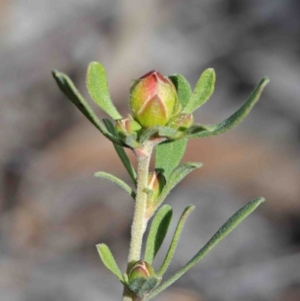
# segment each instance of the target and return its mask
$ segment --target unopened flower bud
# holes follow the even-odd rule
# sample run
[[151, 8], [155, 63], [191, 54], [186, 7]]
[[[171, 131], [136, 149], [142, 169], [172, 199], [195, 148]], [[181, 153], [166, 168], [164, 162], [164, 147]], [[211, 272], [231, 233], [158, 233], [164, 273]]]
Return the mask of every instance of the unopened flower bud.
[[116, 122], [115, 129], [117, 135], [121, 138], [131, 135], [138, 132], [141, 128], [140, 124], [130, 117], [128, 118], [121, 119]]
[[175, 86], [168, 78], [155, 71], [151, 71], [139, 79], [134, 82], [131, 88], [130, 105], [134, 118], [145, 128], [156, 126], [162, 126], [166, 125], [172, 116], [180, 109]]
[[165, 179], [161, 173], [157, 172], [150, 172], [148, 176], [148, 184], [147, 188], [148, 192], [147, 203], [147, 207], [150, 207], [151, 203], [157, 199], [161, 192], [163, 188], [165, 183]]
[[131, 269], [128, 276], [130, 282], [137, 278], [142, 277], [147, 278], [156, 275], [151, 265], [145, 261], [141, 260], [140, 260], [136, 262]]
[[194, 119], [192, 114], [178, 114], [180, 115], [175, 116], [169, 121], [168, 126], [174, 129], [181, 131], [183, 131], [189, 128], [194, 123]]

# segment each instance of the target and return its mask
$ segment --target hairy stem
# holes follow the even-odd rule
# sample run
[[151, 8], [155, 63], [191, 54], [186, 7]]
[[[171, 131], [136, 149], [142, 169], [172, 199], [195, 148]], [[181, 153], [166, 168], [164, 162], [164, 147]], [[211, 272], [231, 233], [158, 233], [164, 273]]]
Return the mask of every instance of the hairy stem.
[[[150, 163], [153, 148], [154, 144], [150, 141], [146, 141], [141, 148], [134, 150], [138, 161], [137, 174], [137, 188], [135, 202], [135, 206], [133, 220], [131, 230], [131, 239], [128, 260], [127, 273], [131, 267], [136, 261], [140, 260], [142, 245], [143, 236], [146, 229], [147, 220], [146, 217], [146, 207], [147, 195], [146, 191], [148, 184], [149, 165]], [[123, 295], [123, 301], [130, 301], [134, 300], [132, 295], [126, 288]]]
[[146, 191], [148, 184], [149, 165], [153, 148], [153, 143], [150, 141], [146, 141], [141, 148], [135, 151], [138, 160], [137, 177], [137, 189], [135, 203], [135, 207], [132, 225], [131, 232], [131, 238], [128, 262], [129, 265], [134, 262], [139, 260], [141, 252], [143, 235], [145, 231], [146, 216], [145, 218], [147, 196]]

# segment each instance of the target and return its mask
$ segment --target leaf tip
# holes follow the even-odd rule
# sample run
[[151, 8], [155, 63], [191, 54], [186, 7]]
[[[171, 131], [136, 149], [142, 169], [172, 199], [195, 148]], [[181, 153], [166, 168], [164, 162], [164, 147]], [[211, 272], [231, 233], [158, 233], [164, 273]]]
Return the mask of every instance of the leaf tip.
[[61, 76], [62, 74], [62, 73], [55, 69], [51, 71], [52, 75], [55, 79]]
[[195, 209], [197, 207], [194, 205], [190, 205], [189, 207], [190, 209], [188, 210], [192, 210], [191, 211]]
[[93, 61], [89, 63], [89, 66], [97, 64], [100, 64], [96, 61]]
[[209, 68], [207, 69], [206, 70], [206, 71], [211, 73], [215, 74], [215, 72], [214, 68]]
[[266, 201], [267, 200], [263, 197], [259, 197], [255, 200], [260, 204]]
[[94, 68], [100, 68], [101, 70], [101, 71], [105, 72], [105, 70], [103, 66], [103, 65], [96, 61], [93, 61], [89, 63], [87, 70], [87, 76], [88, 78], [91, 72], [92, 72]]
[[264, 202], [265, 202], [265, 198], [263, 197], [259, 197], [255, 199], [250, 202], [249, 205], [253, 208], [252, 211], [254, 210]]
[[265, 76], [265, 77], [262, 78], [261, 83], [264, 87], [265, 86], [270, 82], [270, 79], [269, 78]]
[[213, 68], [209, 68], [205, 70], [204, 73], [211, 76], [213, 79], [213, 81], [215, 81], [216, 75], [215, 70]]

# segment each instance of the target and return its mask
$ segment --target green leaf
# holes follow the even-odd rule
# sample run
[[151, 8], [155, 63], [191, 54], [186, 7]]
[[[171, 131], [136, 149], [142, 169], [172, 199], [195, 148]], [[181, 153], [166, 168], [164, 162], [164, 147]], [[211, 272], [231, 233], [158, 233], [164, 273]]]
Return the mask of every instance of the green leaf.
[[173, 171], [172, 171], [167, 182], [158, 198], [157, 197], [156, 203], [157, 208], [164, 200], [169, 193], [180, 181], [196, 168], [201, 168], [203, 165], [203, 163], [197, 162], [189, 162], [178, 165]]
[[129, 147], [132, 149], [138, 148], [140, 145], [136, 140], [136, 133], [134, 133], [125, 137], [124, 138], [124, 143]]
[[142, 143], [143, 143], [147, 140], [148, 140], [154, 135], [158, 133], [159, 129], [159, 127], [153, 127], [143, 130], [140, 136], [139, 142]]
[[91, 108], [86, 101], [82, 96], [68, 76], [62, 73], [57, 71], [53, 71], [52, 74], [60, 89], [67, 97], [83, 114], [96, 128], [100, 130], [100, 132], [104, 135], [109, 139], [114, 142], [122, 145], [122, 142], [116, 137], [110, 134], [99, 120]]
[[161, 137], [166, 137], [172, 139], [173, 139], [177, 138], [178, 134], [179, 133], [175, 130], [169, 127], [165, 126], [155, 126], [157, 127], [153, 127], [143, 130], [140, 136], [139, 142], [142, 143], [143, 143], [147, 140], [148, 140], [152, 137], [157, 135]]
[[159, 127], [158, 128], [158, 135], [161, 137], [166, 137], [172, 139], [176, 138], [178, 134], [176, 130], [170, 127], [165, 126], [161, 126]]
[[180, 270], [177, 273], [157, 287], [145, 300], [149, 300], [168, 287], [184, 274], [192, 267], [196, 264], [218, 243], [226, 236], [241, 222], [259, 206], [265, 199], [260, 197], [250, 202], [243, 207], [232, 216], [214, 235], [200, 251]]
[[124, 189], [128, 194], [132, 196], [133, 199], [135, 199], [136, 195], [134, 191], [123, 181], [120, 179], [116, 177], [111, 174], [104, 172], [97, 172], [93, 175], [96, 177], [99, 177], [110, 181]]
[[163, 275], [166, 271], [173, 257], [184, 225], [188, 217], [193, 210], [194, 210], [195, 206], [191, 205], [191, 206], [186, 207], [181, 216], [177, 225], [173, 238], [165, 258], [163, 263], [157, 274], [157, 276], [162, 277]]
[[129, 283], [128, 287], [131, 291], [135, 293], [135, 295], [139, 297], [140, 299], [137, 300], [142, 300], [145, 295], [150, 291], [157, 286], [160, 280], [158, 277], [154, 276], [151, 277], [146, 278], [144, 277], [140, 277], [136, 278]]
[[198, 131], [194, 129], [192, 133], [187, 137], [191, 138], [200, 137], [205, 137], [220, 134], [229, 130], [234, 127], [238, 124], [249, 114], [251, 110], [258, 100], [265, 86], [268, 84], [269, 80], [268, 78], [263, 78], [250, 95], [247, 100], [242, 107], [233, 114], [230, 117], [219, 123], [214, 125], [205, 125], [206, 130], [201, 129]]
[[177, 74], [169, 76], [169, 79], [172, 81], [176, 88], [179, 102], [181, 103], [183, 109], [186, 106], [190, 99], [192, 94], [192, 91], [189, 83], [183, 76], [179, 74]]
[[[136, 173], [123, 147], [115, 143], [113, 143], [115, 149], [119, 157], [128, 173], [132, 180], [136, 187]], [[115, 135], [115, 130], [113, 124], [107, 119], [103, 119], [103, 121], [108, 131], [113, 135]]]
[[204, 71], [201, 75], [198, 81], [191, 97], [188, 103], [183, 110], [183, 114], [184, 113], [188, 114], [191, 113], [201, 106], [209, 99], [212, 94], [214, 90], [215, 81], [216, 77], [214, 70], [215, 69], [209, 68]]
[[186, 147], [187, 143], [187, 139], [180, 139], [182, 140], [169, 141], [157, 145], [155, 149], [155, 170], [160, 171], [164, 176], [167, 181], [169, 176], [171, 172], [180, 162], [184, 154]]
[[123, 284], [124, 280], [122, 274], [116, 263], [114, 258], [110, 250], [107, 245], [103, 244], [99, 244], [96, 246], [100, 257], [103, 263], [109, 271], [110, 270]]
[[101, 108], [104, 111], [114, 119], [121, 119], [122, 117], [117, 110], [111, 100], [108, 89], [108, 85], [107, 81], [106, 72], [104, 68], [100, 63], [96, 62], [90, 62], [87, 73], [87, 87], [91, 97]]
[[167, 233], [170, 223], [172, 219], [172, 208], [168, 205], [164, 205], [158, 211], [153, 220], [148, 236], [147, 240], [144, 260], [151, 265], [157, 253], [160, 248]]

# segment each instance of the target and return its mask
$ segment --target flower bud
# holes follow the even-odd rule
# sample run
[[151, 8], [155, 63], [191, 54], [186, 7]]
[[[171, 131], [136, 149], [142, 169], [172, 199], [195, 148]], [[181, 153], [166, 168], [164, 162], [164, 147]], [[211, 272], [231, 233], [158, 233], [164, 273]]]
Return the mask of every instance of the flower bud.
[[168, 126], [174, 129], [181, 131], [183, 131], [187, 129], [194, 123], [194, 119], [192, 114], [180, 114], [176, 116], [175, 116], [169, 121]]
[[161, 192], [163, 188], [165, 183], [165, 179], [161, 173], [157, 172], [150, 172], [148, 176], [148, 184], [147, 188], [148, 192], [147, 203], [147, 207], [151, 207], [149, 206], [157, 199]]
[[140, 129], [141, 131], [141, 127], [140, 124], [130, 117], [122, 119], [121, 119], [116, 122], [115, 129], [117, 135], [121, 138], [131, 135], [135, 133], [137, 134]]
[[145, 128], [156, 126], [165, 126], [170, 119], [174, 115], [174, 111], [178, 111], [179, 105], [180, 105], [177, 97], [176, 89], [172, 82], [166, 77], [162, 76], [159, 72], [151, 71], [136, 81], [131, 85], [130, 105], [134, 118]]
[[136, 262], [131, 269], [128, 276], [130, 282], [137, 278], [141, 277], [148, 278], [152, 276], [156, 276], [154, 270], [150, 264], [145, 261], [141, 260], [140, 260]]

